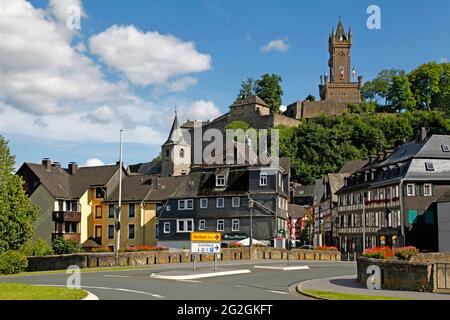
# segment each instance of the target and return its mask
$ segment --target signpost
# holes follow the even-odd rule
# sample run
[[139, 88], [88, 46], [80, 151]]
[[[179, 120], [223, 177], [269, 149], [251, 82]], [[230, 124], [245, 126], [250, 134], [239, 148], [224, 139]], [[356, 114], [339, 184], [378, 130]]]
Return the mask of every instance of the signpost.
[[[214, 271], [216, 271], [216, 254], [221, 252], [221, 243], [222, 237], [220, 232], [191, 232], [191, 253], [210, 253], [214, 254]], [[193, 264], [193, 268], [195, 271], [195, 256], [194, 254]]]

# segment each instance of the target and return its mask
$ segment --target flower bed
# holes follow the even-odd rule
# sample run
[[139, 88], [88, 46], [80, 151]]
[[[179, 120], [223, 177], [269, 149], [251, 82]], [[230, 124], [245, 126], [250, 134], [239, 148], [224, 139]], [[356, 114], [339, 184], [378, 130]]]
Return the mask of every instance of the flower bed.
[[412, 246], [405, 247], [401, 247], [392, 249], [388, 246], [384, 247], [379, 247], [367, 249], [364, 251], [363, 256], [368, 258], [381, 259], [392, 259], [396, 258], [400, 260], [409, 261], [411, 258], [419, 253], [418, 249]]
[[410, 246], [406, 247], [396, 248], [394, 252], [395, 257], [399, 258], [398, 259], [407, 261], [411, 260], [411, 258], [419, 253], [419, 251], [416, 247]]

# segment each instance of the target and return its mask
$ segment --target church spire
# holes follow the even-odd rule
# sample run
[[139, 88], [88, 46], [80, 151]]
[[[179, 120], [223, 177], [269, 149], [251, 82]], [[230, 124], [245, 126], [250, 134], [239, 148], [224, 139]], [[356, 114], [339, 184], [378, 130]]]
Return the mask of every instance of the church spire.
[[345, 32], [343, 24], [341, 18], [341, 16], [339, 16], [339, 21], [336, 32], [335, 39], [338, 40], [347, 40], [347, 36]]
[[171, 129], [168, 140], [164, 143], [167, 144], [187, 144], [184, 138], [181, 127], [178, 120], [177, 112], [175, 109], [175, 115]]

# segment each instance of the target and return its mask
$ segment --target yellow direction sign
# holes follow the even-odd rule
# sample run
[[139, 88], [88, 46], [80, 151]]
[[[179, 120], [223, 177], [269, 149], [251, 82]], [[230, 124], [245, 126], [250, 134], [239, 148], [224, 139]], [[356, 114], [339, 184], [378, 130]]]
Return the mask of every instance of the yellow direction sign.
[[219, 232], [192, 232], [191, 235], [191, 241], [196, 242], [221, 242], [221, 233]]

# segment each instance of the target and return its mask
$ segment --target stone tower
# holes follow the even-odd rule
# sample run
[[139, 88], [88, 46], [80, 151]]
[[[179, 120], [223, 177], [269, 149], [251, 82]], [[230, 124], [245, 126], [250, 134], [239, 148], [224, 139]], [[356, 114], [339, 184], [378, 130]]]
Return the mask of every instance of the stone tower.
[[177, 112], [175, 115], [171, 130], [168, 139], [162, 146], [162, 159], [161, 176], [176, 176], [189, 174], [191, 163], [191, 151], [190, 136], [188, 130], [181, 128], [177, 116]]
[[352, 40], [352, 36], [351, 29], [346, 33], [340, 17], [336, 32], [333, 29], [329, 36], [329, 51], [330, 57], [328, 62], [329, 70], [329, 74], [325, 74], [324, 79], [324, 83], [319, 84], [319, 88], [321, 100], [326, 100], [350, 102], [361, 102], [360, 90], [362, 85], [362, 77], [358, 77], [358, 82], [352, 82], [351, 54]]

